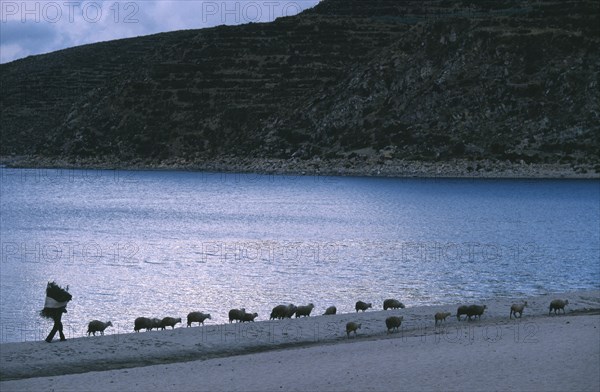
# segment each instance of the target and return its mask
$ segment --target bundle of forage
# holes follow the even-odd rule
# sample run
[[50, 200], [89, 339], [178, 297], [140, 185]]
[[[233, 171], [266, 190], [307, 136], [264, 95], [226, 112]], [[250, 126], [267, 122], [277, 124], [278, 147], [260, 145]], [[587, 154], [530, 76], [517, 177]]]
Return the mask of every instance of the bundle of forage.
[[68, 302], [72, 299], [72, 295], [68, 291], [68, 285], [65, 289], [61, 287], [53, 281], [54, 282], [48, 282], [46, 290], [46, 296], [44, 308], [40, 312], [40, 316], [47, 318], [54, 318], [59, 315], [67, 312], [66, 307]]

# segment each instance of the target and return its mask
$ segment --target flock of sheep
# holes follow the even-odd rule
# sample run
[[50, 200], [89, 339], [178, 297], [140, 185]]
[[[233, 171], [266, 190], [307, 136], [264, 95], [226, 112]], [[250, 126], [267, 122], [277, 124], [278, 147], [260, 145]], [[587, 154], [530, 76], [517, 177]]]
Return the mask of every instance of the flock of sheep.
[[[311, 303], [305, 306], [281, 305], [274, 307], [270, 315], [270, 320], [278, 320], [295, 317], [309, 317], [315, 305]], [[162, 319], [156, 318], [137, 317], [134, 323], [134, 331], [138, 332], [143, 329], [149, 331], [155, 328], [163, 330], [170, 326], [173, 330], [175, 325], [182, 322], [181, 318], [166, 317]], [[459, 321], [463, 315], [470, 320], [481, 317], [487, 307], [486, 305], [464, 305], [458, 307], [456, 316]], [[258, 317], [258, 313], [249, 313], [243, 308], [241, 309], [230, 309], [229, 314], [229, 323], [236, 322], [252, 322]], [[94, 320], [88, 324], [88, 336], [97, 332], [103, 335], [106, 328], [112, 325], [111, 321], [105, 322]], [[211, 315], [200, 312], [190, 312], [187, 317], [187, 327], [191, 327], [193, 322], [197, 322], [203, 326], [206, 319], [211, 319]], [[398, 330], [403, 320], [403, 316], [390, 316], [385, 321], [388, 333]], [[568, 300], [555, 299], [549, 304], [549, 315], [553, 310], [556, 315], [559, 310], [565, 312], [564, 307], [568, 304]], [[386, 299], [383, 303], [383, 309], [404, 309], [406, 305], [395, 299]], [[526, 301], [519, 304], [511, 304], [509, 319], [514, 315], [517, 319], [517, 312], [521, 318], [524, 309], [527, 305]], [[348, 322], [346, 326], [346, 332], [348, 339], [353, 331], [356, 336], [357, 330], [361, 328], [361, 323]], [[452, 314], [448, 312], [439, 312], [434, 315], [435, 326], [444, 321]], [[357, 301], [355, 305], [356, 312], [363, 311], [372, 308], [372, 304], [361, 301]], [[333, 315], [337, 313], [336, 306], [329, 306], [323, 315]]]

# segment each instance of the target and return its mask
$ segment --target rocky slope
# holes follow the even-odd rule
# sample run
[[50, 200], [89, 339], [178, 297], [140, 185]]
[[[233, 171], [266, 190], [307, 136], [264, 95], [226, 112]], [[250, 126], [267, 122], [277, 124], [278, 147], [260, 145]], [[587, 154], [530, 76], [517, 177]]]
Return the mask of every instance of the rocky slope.
[[182, 31], [83, 46], [0, 65], [2, 138], [0, 155], [36, 157], [30, 161], [90, 162], [146, 166], [172, 161], [184, 165], [210, 162], [260, 159], [342, 161], [346, 167], [403, 160], [437, 162], [474, 161], [580, 165], [600, 172], [600, 91], [598, 84], [600, 65], [600, 7], [596, 1], [470, 1], [326, 0], [302, 14], [268, 23]]

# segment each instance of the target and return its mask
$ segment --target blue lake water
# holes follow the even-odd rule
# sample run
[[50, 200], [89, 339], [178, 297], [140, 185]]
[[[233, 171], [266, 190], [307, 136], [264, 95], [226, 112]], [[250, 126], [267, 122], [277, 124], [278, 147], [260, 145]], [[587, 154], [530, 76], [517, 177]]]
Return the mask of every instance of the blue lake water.
[[82, 336], [90, 319], [111, 320], [115, 326], [109, 333], [130, 332], [136, 317], [184, 317], [192, 310], [212, 313], [211, 323], [226, 323], [228, 309], [242, 307], [259, 314], [258, 320], [268, 319], [271, 308], [280, 303], [316, 304], [315, 313], [321, 314], [327, 306], [336, 305], [339, 312], [352, 312], [356, 299], [371, 302], [379, 309], [384, 298], [397, 298], [409, 306], [481, 300], [577, 289], [600, 288], [600, 181], [552, 180], [400, 179], [223, 174], [177, 171], [118, 171], [29, 169], [1, 169], [0, 233], [1, 237], [0, 312], [1, 342], [44, 339], [51, 324], [37, 315], [44, 302], [46, 282], [52, 280], [69, 287], [74, 297], [63, 320], [69, 337]]

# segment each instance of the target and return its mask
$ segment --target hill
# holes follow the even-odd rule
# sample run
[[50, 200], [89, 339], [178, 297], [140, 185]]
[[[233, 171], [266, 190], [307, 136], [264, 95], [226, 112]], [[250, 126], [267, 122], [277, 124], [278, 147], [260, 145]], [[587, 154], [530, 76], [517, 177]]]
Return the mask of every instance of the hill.
[[361, 172], [361, 166], [404, 161], [438, 163], [461, 161], [478, 161], [562, 165], [600, 169], [600, 90], [598, 83], [600, 64], [600, 5], [594, 1], [471, 1], [327, 0], [301, 14], [267, 23], [181, 31], [87, 45], [0, 65], [2, 138], [0, 156], [24, 157], [31, 162], [83, 162], [118, 166], [195, 165], [202, 168], [207, 162], [318, 161], [317, 168], [330, 161]]

